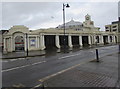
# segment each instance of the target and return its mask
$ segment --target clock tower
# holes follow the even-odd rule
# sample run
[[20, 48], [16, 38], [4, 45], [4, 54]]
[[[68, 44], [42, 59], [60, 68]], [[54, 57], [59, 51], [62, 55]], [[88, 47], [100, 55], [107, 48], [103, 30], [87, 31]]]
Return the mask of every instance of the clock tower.
[[85, 17], [86, 22], [87, 21], [91, 21], [91, 16], [87, 14]]
[[91, 21], [91, 17], [88, 13], [85, 17], [85, 21], [83, 23], [84, 26], [87, 27], [94, 27], [94, 23], [95, 22]]

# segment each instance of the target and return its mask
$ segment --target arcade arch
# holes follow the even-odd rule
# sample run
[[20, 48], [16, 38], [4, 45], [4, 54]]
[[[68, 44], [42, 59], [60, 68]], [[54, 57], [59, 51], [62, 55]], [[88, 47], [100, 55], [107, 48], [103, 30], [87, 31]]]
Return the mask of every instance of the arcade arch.
[[13, 34], [13, 41], [14, 45], [13, 43], [13, 49], [14, 47], [13, 51], [24, 51], [25, 49], [25, 34], [21, 32], [17, 32]]

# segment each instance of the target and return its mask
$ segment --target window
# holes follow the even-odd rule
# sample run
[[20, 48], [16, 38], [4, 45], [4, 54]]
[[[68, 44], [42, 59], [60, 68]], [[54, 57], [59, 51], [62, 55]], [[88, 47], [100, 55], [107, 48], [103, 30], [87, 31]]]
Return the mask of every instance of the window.
[[108, 29], [110, 27], [105, 27], [105, 29]]
[[107, 33], [109, 30], [106, 30]]
[[112, 26], [112, 28], [116, 28], [118, 26]]
[[93, 25], [93, 22], [90, 22], [90, 25]]
[[30, 39], [31, 46], [35, 46], [35, 40], [33, 38], [31, 41]]
[[113, 31], [117, 31], [117, 29], [113, 29]]
[[35, 37], [31, 37], [30, 40], [30, 45], [31, 47], [35, 47], [36, 43], [36, 41]]

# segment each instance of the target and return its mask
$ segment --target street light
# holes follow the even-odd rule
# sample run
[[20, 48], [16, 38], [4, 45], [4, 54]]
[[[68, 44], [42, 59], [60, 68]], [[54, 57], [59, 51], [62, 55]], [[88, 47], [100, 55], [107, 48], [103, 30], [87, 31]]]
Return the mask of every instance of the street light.
[[27, 55], [26, 55], [28, 58], [28, 34], [26, 32], [26, 49]]
[[64, 4], [63, 2], [63, 21], [64, 33], [64, 53], [66, 48], [66, 44], [65, 31], [65, 7], [68, 8], [70, 7], [69, 4]]

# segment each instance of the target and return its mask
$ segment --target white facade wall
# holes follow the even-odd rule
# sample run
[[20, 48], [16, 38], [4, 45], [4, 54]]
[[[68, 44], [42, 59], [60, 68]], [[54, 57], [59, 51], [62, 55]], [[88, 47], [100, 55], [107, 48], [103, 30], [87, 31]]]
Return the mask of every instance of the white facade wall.
[[[28, 40], [26, 40], [26, 36], [25, 34], [21, 33], [17, 33], [8, 37], [5, 37], [4, 40], [4, 51], [10, 52], [15, 51], [15, 37], [18, 35], [20, 35], [24, 37], [24, 47], [26, 52], [27, 48], [27, 45], [28, 43], [28, 50], [44, 50], [46, 48], [45, 45], [44, 34], [46, 33], [38, 35], [36, 34], [37, 35], [33, 34], [35, 35], [29, 35], [28, 33], [28, 38], [27, 38]], [[104, 44], [103, 40], [103, 36], [102, 34], [100, 35], [92, 34], [94, 35], [89, 34], [91, 35], [88, 34], [88, 41], [89, 45], [94, 45], [96, 41], [96, 36], [99, 36], [99, 44]], [[61, 34], [59, 34], [55, 36], [55, 44], [58, 49], [60, 48], [60, 42], [59, 35], [61, 35]], [[73, 47], [72, 39], [71, 38], [72, 34], [69, 34], [68, 37], [68, 45], [69, 47]], [[82, 39], [82, 34], [79, 34], [79, 36], [77, 35], [79, 38], [79, 44], [77, 45], [82, 46], [83, 46]], [[116, 42], [115, 35], [112, 35], [113, 39], [112, 43], [115, 43]], [[110, 35], [108, 35], [108, 42], [111, 43], [110, 40]], [[26, 41], [27, 41], [27, 43], [26, 45]], [[62, 36], [63, 35], [65, 34], [62, 34]], [[33, 44], [32, 42], [33, 40]]]

